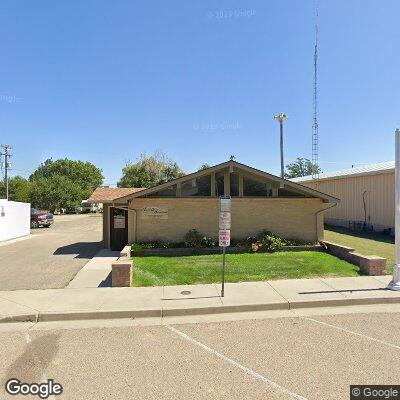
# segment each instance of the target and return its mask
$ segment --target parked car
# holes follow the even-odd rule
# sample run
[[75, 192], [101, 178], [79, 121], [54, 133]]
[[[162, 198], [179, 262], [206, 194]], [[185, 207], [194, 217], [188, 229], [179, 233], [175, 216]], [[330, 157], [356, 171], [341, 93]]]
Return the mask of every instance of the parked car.
[[49, 227], [54, 223], [54, 219], [53, 214], [47, 211], [41, 211], [34, 208], [31, 208], [31, 220], [30, 225], [32, 229], [38, 228], [41, 226], [45, 227]]
[[100, 212], [100, 208], [99, 203], [92, 203], [87, 200], [82, 200], [81, 205], [81, 206], [82, 213], [93, 213]]
[[77, 214], [81, 212], [81, 207], [67, 207], [65, 210], [65, 214]]

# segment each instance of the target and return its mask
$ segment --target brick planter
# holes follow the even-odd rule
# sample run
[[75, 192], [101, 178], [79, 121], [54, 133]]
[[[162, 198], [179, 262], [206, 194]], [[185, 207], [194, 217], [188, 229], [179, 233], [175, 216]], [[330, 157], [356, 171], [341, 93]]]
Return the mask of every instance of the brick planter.
[[355, 265], [359, 266], [362, 273], [368, 275], [386, 275], [387, 272], [386, 267], [386, 259], [378, 256], [372, 255], [363, 255], [358, 253], [354, 253], [355, 249], [350, 247], [340, 245], [331, 242], [323, 241], [322, 244], [326, 251], [331, 254], [339, 258], [349, 262]]

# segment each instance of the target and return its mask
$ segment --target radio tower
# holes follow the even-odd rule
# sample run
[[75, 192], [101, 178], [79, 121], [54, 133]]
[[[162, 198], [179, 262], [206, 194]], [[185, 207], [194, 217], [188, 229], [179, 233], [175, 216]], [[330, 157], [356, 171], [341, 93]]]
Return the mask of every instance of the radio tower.
[[315, 35], [314, 58], [314, 67], [313, 90], [313, 112], [312, 135], [312, 162], [315, 167], [312, 171], [312, 177], [316, 184], [316, 187], [318, 187], [319, 179], [318, 156], [318, 102], [317, 104], [318, 96], [318, 84], [317, 86], [318, 70], [317, 68], [318, 64], [318, 55], [319, 33], [319, 5], [318, 0], [316, 0], [315, 7]]

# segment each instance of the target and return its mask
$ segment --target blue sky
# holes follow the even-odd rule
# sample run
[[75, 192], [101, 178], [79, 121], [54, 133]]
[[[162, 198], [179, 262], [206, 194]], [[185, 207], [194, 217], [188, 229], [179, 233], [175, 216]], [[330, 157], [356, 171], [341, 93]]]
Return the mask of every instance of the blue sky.
[[[3, 0], [0, 4], [0, 142], [13, 145], [12, 174], [26, 176], [47, 158], [65, 157], [91, 161], [103, 169], [106, 183], [116, 183], [126, 160], [136, 160], [143, 151], [150, 154], [159, 149], [175, 160], [188, 172], [195, 170], [204, 162], [214, 164], [227, 160], [232, 153], [239, 161], [273, 173], [279, 174], [279, 129], [272, 116], [282, 111], [288, 114], [285, 130], [285, 161], [290, 162], [299, 156], [311, 158], [311, 140], [314, 21], [314, 1], [233, 1], [194, 1], [190, 0], [146, 1], [37, 1]], [[330, 1], [320, 0], [319, 110], [320, 140], [320, 165], [324, 171], [346, 168], [352, 165], [394, 160], [394, 129], [400, 125], [400, 46], [400, 1], [342, 0]]]

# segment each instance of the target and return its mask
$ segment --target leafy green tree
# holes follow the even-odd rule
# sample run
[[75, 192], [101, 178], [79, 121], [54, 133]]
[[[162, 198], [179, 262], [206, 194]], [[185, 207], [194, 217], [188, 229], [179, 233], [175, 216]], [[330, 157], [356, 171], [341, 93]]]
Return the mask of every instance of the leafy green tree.
[[48, 178], [56, 175], [63, 176], [69, 179], [82, 190], [82, 199], [89, 197], [93, 190], [101, 185], [104, 178], [102, 174], [102, 170], [98, 168], [92, 163], [78, 160], [70, 160], [66, 158], [56, 160], [48, 159], [38, 167], [34, 173], [30, 177], [29, 179], [32, 183], [40, 178]]
[[306, 176], [311, 175], [315, 173], [321, 173], [322, 171], [318, 166], [314, 164], [308, 159], [299, 157], [294, 162], [287, 165], [286, 166], [285, 178], [290, 179], [298, 177]]
[[82, 200], [88, 198], [95, 188], [101, 185], [103, 181], [102, 170], [91, 163], [78, 160], [70, 160], [66, 158], [57, 160], [48, 159], [37, 168], [37, 169], [29, 178], [31, 185], [30, 197], [32, 205], [35, 207], [52, 211], [61, 207], [66, 208], [79, 206]]
[[177, 163], [168, 158], [163, 153], [157, 152], [150, 157], [143, 153], [140, 157], [139, 161], [135, 163], [127, 162], [122, 171], [123, 174], [121, 179], [118, 183], [118, 187], [145, 187], [149, 188], [182, 176], [184, 175], [184, 173]]
[[[23, 202], [30, 202], [30, 197], [31, 183], [26, 179], [20, 176], [16, 176], [9, 179], [9, 200]], [[6, 194], [6, 190], [4, 181], [0, 181], [0, 197], [5, 196]]]
[[199, 171], [207, 169], [211, 167], [211, 165], [207, 163], [203, 163], [198, 170]]
[[49, 210], [52, 212], [62, 207], [67, 208], [71, 207], [74, 208], [79, 206], [83, 198], [82, 195], [82, 189], [68, 177], [61, 175], [54, 175], [47, 177], [37, 177], [32, 183], [31, 191], [30, 195], [32, 207]]

